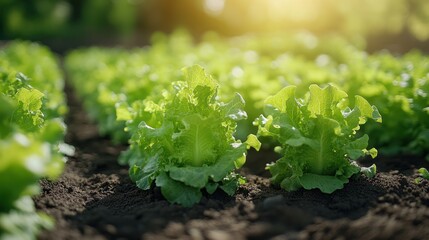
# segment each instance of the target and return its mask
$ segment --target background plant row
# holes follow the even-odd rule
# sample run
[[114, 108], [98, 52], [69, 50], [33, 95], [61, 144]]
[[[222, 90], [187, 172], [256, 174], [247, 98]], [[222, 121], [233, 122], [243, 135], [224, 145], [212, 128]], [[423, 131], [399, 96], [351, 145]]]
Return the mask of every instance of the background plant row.
[[387, 52], [380, 52], [371, 55], [342, 39], [334, 37], [318, 38], [306, 33], [291, 35], [278, 35], [267, 38], [244, 37], [227, 40], [219, 38], [216, 34], [206, 34], [201, 42], [195, 43], [189, 34], [182, 31], [178, 31], [171, 35], [157, 34], [153, 35], [150, 47], [127, 50], [121, 49], [90, 48], [73, 51], [66, 58], [66, 69], [89, 114], [98, 122], [101, 133], [111, 135], [116, 142], [126, 142], [129, 137], [123, 130], [126, 123], [116, 120], [116, 113], [146, 98], [159, 98], [172, 82], [183, 80], [180, 69], [185, 66], [196, 64], [202, 65], [219, 83], [218, 93], [220, 100], [226, 102], [233, 98], [235, 92], [241, 93], [246, 103], [245, 108], [249, 119], [239, 122], [236, 138], [244, 139], [248, 134], [257, 132], [251, 122], [263, 112], [264, 100], [286, 86], [297, 85], [296, 95], [302, 97], [311, 84], [325, 85], [329, 83], [335, 85], [346, 92], [351, 96], [358, 95], [362, 96], [377, 107], [383, 117], [383, 125], [368, 122], [364, 130], [370, 137], [370, 147], [376, 147], [384, 155], [406, 155], [429, 156], [429, 58], [417, 51], [411, 52], [402, 56], [395, 56]]

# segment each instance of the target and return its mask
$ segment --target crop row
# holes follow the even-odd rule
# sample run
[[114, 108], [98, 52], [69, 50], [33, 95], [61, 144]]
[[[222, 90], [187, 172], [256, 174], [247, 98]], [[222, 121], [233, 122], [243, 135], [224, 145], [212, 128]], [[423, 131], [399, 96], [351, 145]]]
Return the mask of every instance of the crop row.
[[63, 118], [67, 111], [63, 90], [63, 78], [56, 60], [52, 53], [46, 48], [36, 44], [24, 42], [12, 42], [0, 51], [0, 187], [0, 239], [33, 239], [41, 228], [48, 228], [53, 226], [53, 221], [45, 214], [36, 212], [33, 201], [31, 197], [40, 192], [39, 180], [43, 178], [54, 179], [60, 175], [65, 161], [60, 151], [66, 149], [67, 145], [63, 144], [65, 129]]
[[170, 36], [159, 34], [154, 36], [150, 47], [129, 50], [94, 48], [77, 50], [67, 56], [66, 67], [89, 113], [99, 124], [101, 133], [112, 135], [114, 140], [125, 142], [129, 136], [123, 131], [125, 124], [116, 120], [116, 111], [148, 97], [160, 96], [164, 90], [170, 86], [171, 82], [183, 80], [180, 69], [185, 66], [196, 64], [203, 66], [219, 83], [218, 95], [220, 100], [229, 101], [237, 91], [247, 101], [244, 109], [248, 115], [248, 120], [239, 122], [237, 137], [243, 140], [249, 134], [256, 131], [251, 122], [263, 112], [264, 100], [286, 86], [295, 85], [297, 96], [303, 97], [311, 84], [333, 84], [351, 95], [361, 95], [378, 108], [385, 121], [382, 125], [370, 123], [364, 129], [371, 137], [370, 145], [379, 149], [383, 154], [392, 155], [398, 154], [427, 156], [429, 152], [429, 58], [416, 51], [400, 57], [384, 52], [369, 55], [365, 52], [341, 40], [333, 37], [320, 39], [308, 34], [299, 34], [295, 36], [281, 36], [266, 38], [244, 37], [227, 41], [219, 38], [215, 35], [209, 34], [199, 43], [194, 43], [189, 35], [183, 32], [177, 32]]
[[[329, 193], [343, 187], [351, 176], [360, 172], [372, 177], [376, 167], [362, 168], [355, 163], [356, 159], [365, 155], [377, 156], [377, 148], [384, 154], [428, 155], [429, 143], [429, 78], [429, 59], [416, 51], [398, 58], [388, 53], [367, 54], [338, 38], [318, 39], [311, 35], [283, 36], [262, 39], [251, 37], [225, 40], [209, 33], [200, 43], [194, 43], [189, 35], [183, 32], [177, 32], [171, 36], [154, 35], [151, 47], [130, 50], [93, 48], [74, 51], [66, 57], [66, 69], [89, 114], [98, 122], [102, 134], [110, 134], [117, 142], [129, 142], [131, 148], [121, 156], [120, 163], [129, 164], [131, 178], [141, 189], [148, 189], [154, 184], [160, 188], [167, 200], [189, 206], [199, 201], [203, 190], [210, 194], [219, 188], [231, 195], [243, 179], [232, 170], [243, 166], [248, 147], [259, 149], [260, 143], [254, 132], [267, 147], [279, 146], [274, 149], [284, 157], [267, 167], [273, 175], [272, 180], [287, 190], [319, 188], [322, 192]], [[207, 69], [208, 75], [200, 65]]]

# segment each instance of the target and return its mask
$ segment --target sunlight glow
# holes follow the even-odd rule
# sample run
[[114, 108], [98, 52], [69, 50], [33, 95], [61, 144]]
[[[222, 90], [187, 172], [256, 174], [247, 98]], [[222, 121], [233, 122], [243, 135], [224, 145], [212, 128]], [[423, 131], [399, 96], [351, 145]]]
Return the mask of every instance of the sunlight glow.
[[225, 0], [204, 0], [204, 9], [208, 14], [213, 15], [220, 15], [224, 9], [225, 5]]

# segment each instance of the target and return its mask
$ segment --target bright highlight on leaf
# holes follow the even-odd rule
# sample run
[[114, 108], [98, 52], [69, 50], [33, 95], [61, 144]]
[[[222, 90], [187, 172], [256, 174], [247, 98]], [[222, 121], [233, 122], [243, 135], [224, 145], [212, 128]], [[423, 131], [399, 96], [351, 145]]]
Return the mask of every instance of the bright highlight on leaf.
[[238, 93], [228, 104], [216, 100], [217, 84], [211, 76], [207, 75], [202, 67], [196, 65], [191, 67], [183, 69], [184, 81], [174, 83], [172, 91], [157, 102], [147, 99], [134, 103], [132, 107], [122, 105], [117, 107], [118, 118], [127, 120], [127, 127], [132, 133], [130, 149], [122, 156], [122, 162], [127, 162], [130, 166], [130, 175], [132, 180], [136, 182], [137, 186], [145, 190], [150, 188], [153, 183], [160, 188], [163, 195], [168, 201], [189, 207], [199, 202], [203, 190], [210, 194], [219, 188], [231, 196], [243, 181], [240, 176], [234, 173], [235, 169], [241, 167], [244, 163], [248, 147], [260, 148], [260, 143], [255, 135], [249, 135], [247, 141], [243, 143], [237, 140], [233, 136], [237, 125], [236, 121], [247, 118], [246, 112], [243, 111], [244, 100]]
[[311, 189], [319, 189], [325, 193], [331, 193], [338, 189], [341, 189], [351, 176], [361, 171], [366, 175], [370, 177], [375, 174], [375, 166], [368, 168], [361, 168], [356, 164], [355, 160], [366, 155], [376, 156], [376, 149], [367, 150], [369, 136], [365, 135], [357, 137], [356, 132], [363, 123], [369, 118], [381, 123], [381, 117], [376, 107], [371, 105], [362, 97], [356, 95], [355, 106], [351, 108], [347, 106], [347, 94], [332, 85], [322, 88], [316, 85], [311, 85], [306, 99], [299, 99], [295, 97], [296, 86], [287, 86], [274, 96], [267, 98], [265, 111], [266, 116], [262, 115], [253, 122], [258, 126], [258, 135], [272, 137], [280, 144], [276, 151], [284, 156], [266, 167], [272, 173], [272, 182], [289, 191], [296, 190], [300, 188]]

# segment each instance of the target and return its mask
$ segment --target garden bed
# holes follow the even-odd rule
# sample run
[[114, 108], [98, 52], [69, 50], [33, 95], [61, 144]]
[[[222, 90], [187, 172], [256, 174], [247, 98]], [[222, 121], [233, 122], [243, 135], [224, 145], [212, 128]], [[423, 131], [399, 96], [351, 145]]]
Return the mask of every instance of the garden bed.
[[276, 156], [269, 152], [250, 152], [247, 163], [240, 171], [248, 180], [232, 198], [220, 191], [212, 195], [204, 196], [200, 203], [190, 208], [169, 204], [163, 197], [158, 189], [147, 191], [139, 190], [129, 178], [127, 167], [117, 165], [117, 156], [127, 147], [114, 145], [108, 138], [100, 137], [95, 126], [88, 119], [80, 103], [75, 97], [71, 88], [67, 87], [68, 100], [70, 113], [67, 119], [68, 131], [66, 142], [76, 147], [76, 155], [69, 158], [64, 173], [57, 182], [42, 181], [42, 193], [35, 199], [36, 207], [54, 217], [56, 221], [56, 228], [41, 234], [40, 239], [218, 239], [410, 239], [425, 239], [429, 234], [429, 183], [424, 179], [419, 185], [414, 182], [418, 176], [416, 169], [429, 166], [423, 159], [403, 157], [389, 158], [380, 157], [375, 159], [378, 169], [377, 175], [372, 180], [362, 177], [354, 178], [343, 189], [330, 194], [324, 194], [317, 190], [301, 190], [289, 193], [270, 185], [268, 173], [264, 169], [265, 163], [276, 160]]

